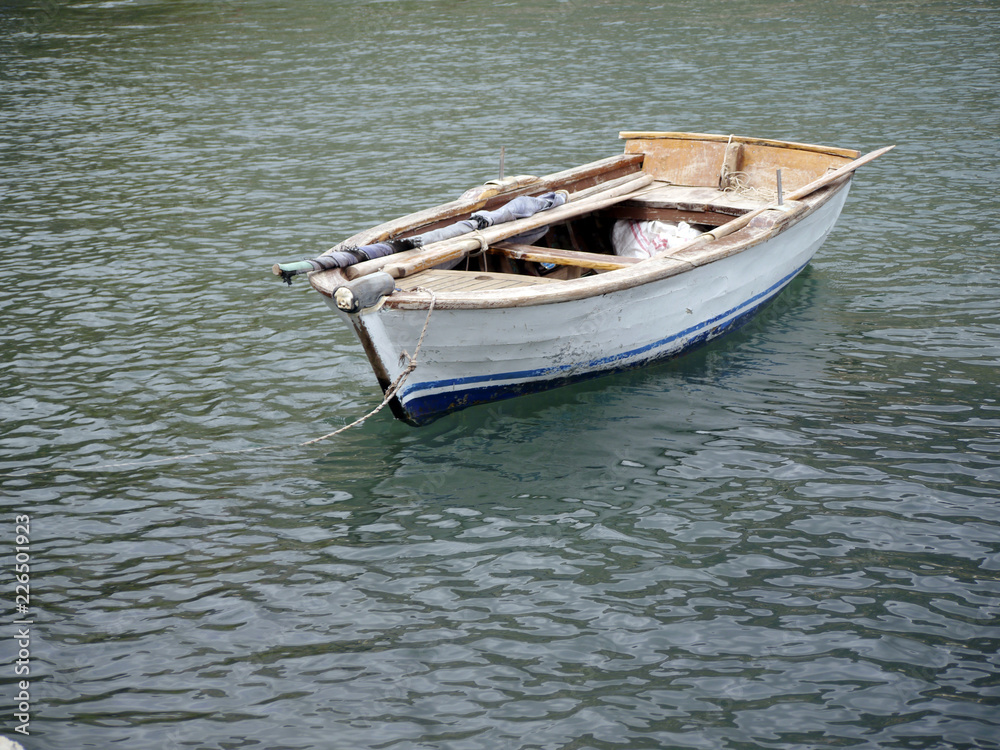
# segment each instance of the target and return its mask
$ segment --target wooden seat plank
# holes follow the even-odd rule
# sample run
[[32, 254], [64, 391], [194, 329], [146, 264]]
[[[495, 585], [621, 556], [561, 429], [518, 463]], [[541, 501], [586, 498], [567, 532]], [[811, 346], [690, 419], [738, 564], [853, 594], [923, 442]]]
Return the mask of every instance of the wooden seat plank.
[[703, 225], [720, 226], [739, 216], [760, 208], [770, 202], [771, 196], [765, 195], [757, 196], [736, 191], [725, 191], [709, 187], [674, 185], [661, 181], [656, 181], [647, 190], [605, 210], [604, 213], [615, 218], [638, 220], [685, 221]]
[[511, 258], [541, 263], [553, 263], [559, 265], [565, 265], [604, 270], [612, 270], [628, 267], [642, 259], [603, 254], [543, 247], [511, 243], [499, 243], [489, 247], [488, 251], [492, 253], [499, 253]]
[[637, 205], [660, 208], [688, 208], [692, 210], [713, 210], [731, 213], [735, 215], [755, 209], [772, 201], [774, 196], [766, 193], [754, 194], [748, 191], [724, 190], [708, 187], [675, 185], [661, 181], [655, 181], [647, 189], [623, 202], [624, 205]]

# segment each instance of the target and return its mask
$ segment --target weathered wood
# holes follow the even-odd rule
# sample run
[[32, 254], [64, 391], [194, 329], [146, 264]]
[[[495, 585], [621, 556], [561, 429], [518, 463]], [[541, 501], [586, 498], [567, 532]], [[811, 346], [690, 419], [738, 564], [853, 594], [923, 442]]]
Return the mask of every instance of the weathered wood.
[[652, 221], [685, 222], [702, 225], [715, 226], [720, 226], [734, 219], [734, 214], [714, 211], [695, 211], [690, 209], [663, 207], [662, 208], [630, 205], [616, 205], [604, 210], [602, 214], [615, 219], [626, 219], [640, 221]]
[[833, 164], [840, 165], [859, 155], [857, 151], [734, 136], [703, 136], [699, 134], [675, 133], [622, 133], [626, 140], [625, 153], [643, 153], [645, 157], [643, 169], [658, 178], [679, 185], [717, 187], [727, 154], [734, 144], [740, 144], [739, 170], [750, 187], [763, 191], [775, 191], [775, 170], [782, 167], [785, 189], [792, 190], [804, 186]]
[[[406, 251], [414, 255], [392, 263], [405, 253], [399, 253], [389, 258], [384, 270], [398, 278], [445, 263], [453, 261], [477, 249], [485, 250], [491, 244], [525, 232], [607, 207], [644, 188], [653, 181], [648, 175], [641, 175], [630, 182], [538, 213], [533, 216], [485, 228], [475, 233], [472, 237], [447, 240], [413, 251]], [[350, 271], [358, 266], [353, 266], [345, 270], [345, 275], [350, 276]]]
[[656, 140], [628, 140], [625, 147], [627, 153], [642, 153], [644, 157], [644, 170], [658, 179], [677, 185], [710, 187], [714, 188], [718, 186], [718, 179], [726, 147], [725, 142], [707, 142], [688, 140], [679, 141], [660, 139]]
[[327, 251], [332, 252], [346, 246], [361, 246], [405, 235], [416, 230], [427, 231], [435, 224], [449, 223], [475, 211], [490, 207], [491, 201], [497, 205], [520, 195], [541, 193], [562, 188], [571, 183], [595, 178], [620, 170], [631, 170], [638, 173], [644, 160], [643, 154], [623, 154], [552, 174], [525, 185], [510, 187], [501, 191], [490, 188], [466, 191], [462, 198], [436, 207], [416, 212], [381, 224], [353, 235]]
[[488, 252], [500, 254], [514, 259], [540, 263], [552, 263], [556, 264], [603, 270], [613, 270], [642, 262], [640, 258], [623, 257], [611, 255], [550, 248], [512, 243], [499, 243], [490, 247]]
[[[854, 170], [892, 148], [886, 147], [845, 165], [838, 170], [821, 175], [808, 184], [791, 192], [785, 201], [802, 200], [806, 205], [802, 211], [792, 204], [782, 211], [765, 204], [717, 229], [681, 249], [677, 256], [658, 256], [629, 267], [570, 281], [551, 282], [543, 289], [534, 289], [523, 284], [506, 290], [488, 290], [477, 293], [443, 294], [438, 300], [438, 309], [485, 309], [544, 305], [604, 295], [664, 279], [697, 266], [704, 265], [740, 252], [784, 231], [784, 227], [795, 223], [835, 196]], [[386, 307], [403, 310], [426, 310], [428, 302], [426, 294], [399, 291], [386, 298]], [[316, 289], [327, 296], [344, 280], [343, 268], [310, 274], [310, 280]], [[840, 160], [832, 157], [827, 162], [828, 168]], [[717, 136], [718, 143], [726, 142], [726, 136]], [[547, 212], [546, 222], [552, 222], [552, 214]], [[749, 233], [738, 231], [749, 227]]]
[[536, 183], [540, 182], [540, 178], [530, 175], [518, 175], [516, 176], [502, 177], [496, 180], [491, 180], [481, 185], [467, 190], [460, 196], [459, 200], [470, 201], [478, 201], [513, 192], [522, 188], [530, 187]]
[[734, 141], [727, 144], [719, 179], [719, 188], [723, 190], [736, 186], [736, 174], [740, 171], [743, 151], [743, 144], [738, 141]]
[[[671, 251], [669, 255], [658, 255], [627, 268], [604, 274], [590, 276], [537, 290], [523, 289], [486, 293], [472, 297], [456, 297], [446, 300], [438, 299], [437, 309], [483, 309], [545, 305], [584, 299], [617, 292], [670, 277], [735, 254], [781, 231], [777, 224], [755, 230], [754, 236], [746, 238], [731, 235], [746, 227], [757, 217], [768, 211], [780, 211], [789, 223], [803, 214], [813, 211], [827, 199], [817, 192], [826, 187], [834, 188], [849, 180], [852, 171], [894, 148], [891, 146], [875, 151], [817, 179], [789, 195], [786, 201], [805, 201], [802, 207], [791, 206], [791, 212], [769, 205], [748, 213]], [[397, 293], [387, 298], [387, 306], [399, 309], [426, 309], [427, 301], [422, 296]]]
[[[532, 189], [522, 191], [518, 194], [536, 195], [556, 189], [564, 189], [570, 191], [573, 200], [628, 182], [642, 176], [641, 172], [626, 164], [625, 168], [620, 166], [606, 173], [585, 176], [579, 179], [575, 179], [561, 186], [550, 186], [548, 190], [539, 190], [536, 185]], [[449, 217], [436, 220], [415, 230], [409, 230], [399, 235], [409, 237], [449, 226], [464, 217], [449, 216]], [[506, 193], [499, 196], [489, 198], [481, 210], [493, 210], [514, 199], [518, 193]], [[615, 177], [609, 177], [620, 172], [625, 172]]]
[[637, 220], [682, 221], [713, 226], [720, 226], [743, 214], [767, 205], [767, 201], [732, 192], [727, 192], [714, 188], [670, 185], [659, 181], [642, 193], [610, 208], [604, 212], [611, 217]]
[[664, 184], [658, 181], [647, 190], [623, 203], [622, 206], [638, 206], [652, 208], [670, 208], [698, 212], [726, 214], [730, 217], [738, 216], [766, 205], [769, 201], [765, 198], [756, 197], [733, 191], [726, 192], [712, 187], [695, 187]]
[[486, 228], [471, 235], [465, 235], [416, 249], [350, 266], [343, 271], [346, 278], [355, 278], [382, 268], [397, 278], [461, 258], [465, 254], [530, 230], [604, 208], [622, 200], [649, 185], [653, 181], [650, 176], [640, 174], [633, 180], [621, 184], [616, 187], [540, 212], [530, 217]]
[[396, 281], [399, 288], [405, 291], [412, 291], [418, 289], [428, 289], [436, 293], [463, 292], [475, 292], [510, 289], [554, 283], [554, 280], [544, 277], [492, 272], [475, 272], [437, 269], [429, 269]]
[[599, 193], [618, 188], [622, 186], [644, 177], [643, 173], [630, 173], [614, 179], [601, 182], [589, 187], [571, 193], [570, 198], [571, 201], [578, 201]]
[[[464, 197], [456, 201], [395, 219], [354, 235], [327, 251], [332, 252], [347, 246], [361, 246], [390, 238], [412, 236], [449, 225], [477, 210], [493, 210], [519, 195], [535, 195], [557, 189], [574, 190], [573, 196], [581, 198], [593, 192], [612, 187], [644, 175], [641, 171], [644, 158], [643, 154], [624, 154], [603, 159], [548, 175], [515, 189], [503, 188], [499, 193], [489, 187], [484, 193], [483, 186], [467, 191]], [[343, 269], [332, 269], [310, 272], [310, 284], [323, 294], [350, 278], [381, 268], [379, 261], [369, 261], [350, 267], [350, 276], [343, 275]], [[521, 178], [513, 178], [504, 184], [517, 184]]]
[[619, 133], [619, 138], [625, 140], [655, 140], [660, 139], [683, 140], [691, 140], [707, 142], [722, 142], [727, 144], [731, 142], [768, 146], [801, 151], [810, 151], [852, 159], [856, 158], [861, 154], [857, 150], [793, 142], [742, 136], [680, 132], [638, 131], [623, 131]]
[[797, 202], [825, 187], [843, 179], [847, 179], [857, 169], [892, 149], [894, 145], [877, 150], [844, 165], [791, 192], [785, 200], [787, 206], [783, 208], [775, 202], [740, 216], [732, 221], [694, 239], [671, 253], [672, 257], [683, 258], [685, 250], [729, 235], [747, 226], [767, 211], [782, 210], [788, 215], [808, 209], [805, 205]]

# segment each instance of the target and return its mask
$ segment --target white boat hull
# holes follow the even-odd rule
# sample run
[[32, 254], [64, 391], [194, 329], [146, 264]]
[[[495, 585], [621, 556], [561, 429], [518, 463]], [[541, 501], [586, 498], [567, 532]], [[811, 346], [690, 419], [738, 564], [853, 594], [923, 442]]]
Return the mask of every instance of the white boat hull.
[[384, 388], [403, 373], [427, 323], [415, 370], [408, 375], [391, 404], [397, 417], [416, 425], [425, 424], [449, 412], [472, 405], [557, 387], [575, 381], [675, 357], [737, 328], [781, 292], [809, 262], [832, 229], [846, 200], [849, 182], [845, 184], [815, 211], [763, 242], [679, 274], [601, 294], [549, 304], [468, 309], [435, 308], [428, 319], [427, 310], [380, 306], [352, 315], [341, 312], [329, 298], [328, 303], [357, 330]]

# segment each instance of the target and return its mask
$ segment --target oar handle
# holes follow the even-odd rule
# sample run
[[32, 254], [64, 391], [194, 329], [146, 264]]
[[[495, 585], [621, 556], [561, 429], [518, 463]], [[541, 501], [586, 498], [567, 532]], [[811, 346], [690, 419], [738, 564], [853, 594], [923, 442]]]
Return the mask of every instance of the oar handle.
[[308, 261], [297, 261], [297, 262], [278, 264], [272, 265], [272, 273], [281, 277], [286, 284], [291, 285], [293, 277], [298, 274], [307, 273], [314, 270], [314, 266]]
[[299, 273], [311, 271], [315, 267], [308, 261], [296, 261], [298, 262], [275, 264], [272, 268], [272, 272], [276, 275], [281, 275], [284, 273]]

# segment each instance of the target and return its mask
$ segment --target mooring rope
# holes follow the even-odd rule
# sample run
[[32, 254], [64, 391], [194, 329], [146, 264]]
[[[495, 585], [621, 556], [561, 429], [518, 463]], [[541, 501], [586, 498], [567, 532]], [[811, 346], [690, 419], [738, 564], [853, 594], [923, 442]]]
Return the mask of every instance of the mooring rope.
[[[741, 197], [766, 201], [774, 201], [777, 197], [777, 191], [750, 185], [750, 175], [743, 171], [728, 171], [725, 156], [720, 171], [720, 185], [722, 193], [730, 196]], [[731, 133], [727, 141], [727, 154], [734, 137]]]
[[175, 461], [216, 456], [244, 454], [268, 450], [282, 450], [307, 446], [327, 440], [358, 426], [384, 409], [402, 386], [408, 376], [417, 368], [418, 358], [436, 302], [436, 297], [431, 290], [419, 286], [410, 291], [427, 292], [431, 298], [424, 324], [412, 356], [404, 350], [402, 354], [407, 358], [408, 364], [384, 392], [384, 397], [380, 404], [362, 416], [330, 433], [303, 442], [262, 446], [241, 449], [185, 454], [158, 459], [108, 463], [75, 469], [59, 468], [42, 469], [18, 474], [6, 474], [4, 478], [13, 479], [41, 474], [83, 470], [90, 471], [131, 467], [146, 467]]
[[300, 447], [324, 441], [360, 424], [383, 409], [395, 395], [405, 380], [417, 367], [417, 359], [425, 337], [430, 319], [436, 303], [436, 297], [431, 290], [416, 286], [413, 291], [425, 292], [431, 295], [431, 299], [425, 321], [412, 356], [410, 356], [404, 349], [403, 354], [408, 358], [408, 364], [393, 383], [386, 389], [383, 401], [371, 411], [353, 422], [328, 434], [298, 444], [292, 447]]

